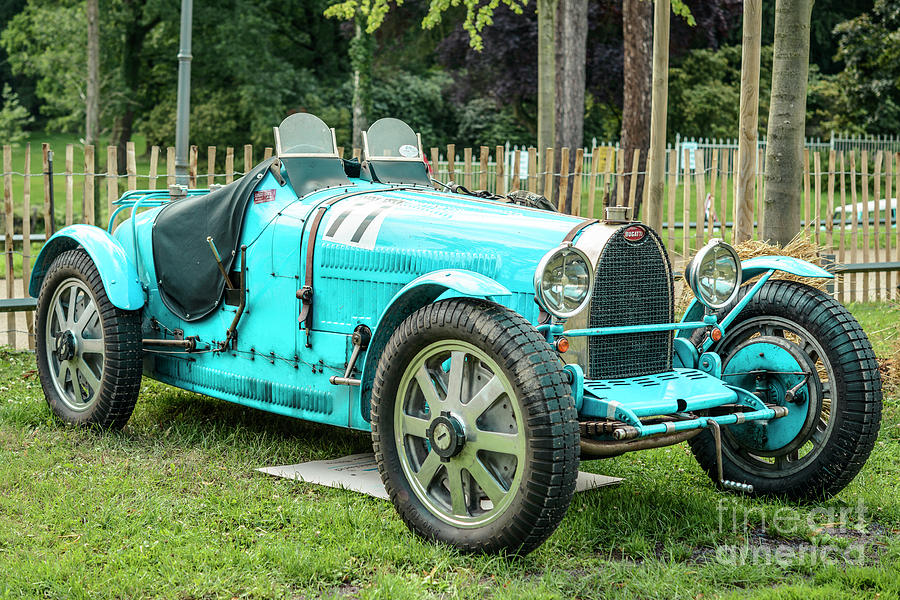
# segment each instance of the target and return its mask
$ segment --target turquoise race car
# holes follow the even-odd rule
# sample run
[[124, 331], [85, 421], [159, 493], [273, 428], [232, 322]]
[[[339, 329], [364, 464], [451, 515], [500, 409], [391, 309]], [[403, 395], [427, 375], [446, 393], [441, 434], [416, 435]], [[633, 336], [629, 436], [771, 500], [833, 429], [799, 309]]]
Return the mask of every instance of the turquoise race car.
[[808, 278], [832, 277], [820, 267], [788, 257], [761, 257], [741, 262], [733, 248], [715, 239], [699, 251], [683, 274], [696, 298], [679, 321], [674, 316], [674, 273], [659, 234], [612, 206], [601, 221], [542, 210], [543, 198], [520, 194], [490, 199], [457, 187], [436, 191], [415, 132], [400, 120], [382, 118], [366, 131], [362, 162], [341, 159], [332, 130], [311, 114], [293, 114], [275, 128], [276, 155], [220, 190], [131, 191], [117, 200], [108, 230], [82, 225], [67, 227], [48, 240], [36, 261], [29, 292], [38, 299], [36, 334], [40, 380], [51, 410], [66, 423], [113, 428], [125, 426], [138, 398], [142, 377], [273, 413], [370, 433], [384, 485], [401, 517], [415, 533], [467, 550], [525, 554], [542, 543], [562, 521], [575, 489], [579, 462], [687, 441], [701, 466], [721, 489], [807, 500], [835, 494], [857, 475], [875, 443], [881, 416], [881, 380], [867, 335], [843, 306], [813, 287], [772, 277], [781, 272]]

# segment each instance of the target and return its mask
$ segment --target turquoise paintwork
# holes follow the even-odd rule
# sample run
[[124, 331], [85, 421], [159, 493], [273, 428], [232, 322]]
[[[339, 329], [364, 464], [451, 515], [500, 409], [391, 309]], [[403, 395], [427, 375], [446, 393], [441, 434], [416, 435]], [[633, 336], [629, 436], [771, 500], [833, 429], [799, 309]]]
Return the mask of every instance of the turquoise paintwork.
[[[803, 260], [787, 256], [762, 256], [741, 261], [742, 284], [757, 276], [768, 273], [769, 278], [776, 270], [799, 276], [814, 278], [834, 278], [833, 274], [818, 266]], [[695, 298], [690, 303], [682, 318], [682, 322], [699, 320], [704, 316], [705, 306]], [[681, 337], [689, 338], [693, 332], [689, 330], [681, 330], [676, 334]], [[734, 310], [729, 323], [739, 314], [740, 310]], [[749, 301], [755, 294], [748, 294], [744, 297]]]
[[[288, 181], [282, 186], [270, 171], [257, 184], [256, 191], [269, 190], [264, 202], [248, 204], [240, 243], [246, 246], [247, 305], [237, 329], [236, 345], [223, 350], [221, 344], [237, 309], [224, 302], [203, 319], [187, 323], [169, 311], [160, 300], [152, 249], [152, 228], [157, 214], [170, 199], [164, 191], [129, 192], [115, 203], [119, 216], [128, 217], [111, 234], [96, 227], [69, 227], [52, 238], [38, 258], [30, 290], [36, 295], [47, 266], [58, 253], [80, 245], [88, 251], [100, 270], [109, 297], [123, 310], [141, 310], [144, 339], [170, 339], [177, 334], [197, 339], [197, 352], [185, 353], [145, 347], [144, 375], [185, 389], [288, 416], [368, 431], [369, 405], [375, 370], [387, 341], [403, 320], [416, 310], [439, 299], [456, 296], [489, 298], [523, 315], [552, 343], [564, 330], [559, 323], [538, 325], [539, 310], [534, 300], [533, 277], [539, 260], [557, 246], [581, 218], [423, 188], [403, 189], [352, 178], [347, 184], [298, 197]], [[770, 419], [774, 414], [753, 395], [718, 378], [719, 366], [700, 371], [697, 350], [682, 340], [676, 342], [676, 369], [672, 372], [625, 380], [589, 381], [578, 364], [566, 367], [581, 418], [617, 418], [639, 429], [640, 437], [660, 433], [658, 425], [641, 426], [641, 418], [710, 408], [733, 403], [749, 406], [744, 419]], [[701, 312], [685, 322], [621, 328], [569, 330], [567, 336], [586, 336], [662, 330], [686, 330], [717, 325], [716, 319]], [[359, 387], [330, 384], [330, 377], [343, 375], [352, 352], [351, 333], [362, 324], [372, 329], [370, 345], [361, 355], [351, 376], [362, 381]], [[302, 304], [296, 295], [306, 278], [306, 258], [309, 246], [314, 243], [312, 327], [306, 332], [297, 323]], [[678, 422], [678, 429], [707, 427], [703, 418]], [[311, 222], [315, 213], [324, 212], [315, 239], [310, 239]], [[723, 424], [736, 422], [733, 413], [714, 418]], [[329, 199], [353, 193], [321, 210]], [[796, 264], [781, 261], [779, 268], [800, 269]]]
[[[745, 347], [731, 356], [723, 374], [723, 379], [730, 384], [749, 390], [754, 389], [756, 378], [752, 371], [764, 369], [772, 373], [767, 376], [766, 384], [771, 387], [772, 396], [783, 399], [785, 391], [790, 389], [804, 381], [804, 375], [798, 374], [805, 370], [788, 351], [770, 343], [760, 342]], [[794, 402], [779, 402], [780, 405], [788, 409], [788, 415], [767, 423], [753, 422], [733, 426], [730, 431], [746, 449], [773, 452], [785, 447], [799, 435], [808, 416], [810, 395], [807, 384], [797, 391]]]
[[120, 244], [107, 232], [99, 228], [87, 225], [72, 225], [61, 230], [52, 236], [42, 248], [36, 260], [29, 284], [29, 294], [34, 297], [38, 296], [45, 276], [53, 260], [61, 253], [80, 247], [86, 251], [98, 267], [107, 296], [113, 305], [123, 310], [140, 310], [146, 302], [146, 294], [135, 268], [135, 263], [131, 261]]

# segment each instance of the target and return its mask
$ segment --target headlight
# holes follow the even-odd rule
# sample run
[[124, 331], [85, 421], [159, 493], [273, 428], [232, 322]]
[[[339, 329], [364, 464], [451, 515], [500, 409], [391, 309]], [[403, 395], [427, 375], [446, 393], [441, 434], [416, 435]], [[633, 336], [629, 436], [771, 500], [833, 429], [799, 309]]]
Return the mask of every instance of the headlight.
[[741, 269], [740, 260], [734, 248], [718, 239], [713, 239], [699, 251], [689, 264], [686, 270], [686, 279], [696, 297], [706, 306], [713, 309], [722, 308], [731, 302], [737, 294], [741, 278]]
[[587, 256], [580, 250], [570, 245], [565, 245], [551, 251], [542, 258], [537, 268], [534, 281], [537, 299], [541, 307], [555, 317], [564, 319], [573, 316], [581, 311], [590, 299], [593, 283], [593, 267]]

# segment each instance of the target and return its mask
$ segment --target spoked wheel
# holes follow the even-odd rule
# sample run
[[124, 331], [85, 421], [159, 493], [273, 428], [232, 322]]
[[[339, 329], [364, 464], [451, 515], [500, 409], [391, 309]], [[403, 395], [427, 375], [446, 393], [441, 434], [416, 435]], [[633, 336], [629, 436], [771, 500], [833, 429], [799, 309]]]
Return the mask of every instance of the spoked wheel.
[[118, 310], [109, 302], [95, 265], [86, 253], [76, 250], [63, 253], [53, 261], [44, 281], [38, 302], [38, 320], [36, 332], [37, 363], [43, 389], [49, 405], [56, 415], [66, 422], [111, 427], [122, 427], [133, 410], [139, 388], [141, 376], [140, 320], [137, 313]]
[[571, 499], [578, 470], [578, 428], [572, 399], [559, 361], [533, 327], [520, 316], [496, 304], [468, 299], [444, 301], [424, 308], [410, 316], [393, 335], [379, 362], [373, 394], [372, 418], [375, 453], [386, 488], [403, 520], [418, 534], [467, 550], [527, 552], [541, 543], [559, 524]]
[[[856, 476], [874, 446], [881, 418], [881, 383], [874, 354], [865, 333], [842, 305], [818, 290], [796, 282], [774, 281], [767, 283], [728, 328], [723, 339], [711, 348], [722, 357], [724, 381], [762, 396], [768, 401], [788, 408], [788, 416], [768, 422], [751, 422], [722, 428], [723, 478], [753, 484], [755, 493], [785, 496], [800, 499], [813, 499], [837, 493]], [[690, 441], [696, 458], [712, 478], [716, 472], [715, 449], [711, 432], [705, 432]], [[722, 317], [731, 309], [727, 306], [718, 316]], [[698, 332], [695, 341], [701, 341], [702, 332]], [[745, 287], [735, 303], [748, 291]]]

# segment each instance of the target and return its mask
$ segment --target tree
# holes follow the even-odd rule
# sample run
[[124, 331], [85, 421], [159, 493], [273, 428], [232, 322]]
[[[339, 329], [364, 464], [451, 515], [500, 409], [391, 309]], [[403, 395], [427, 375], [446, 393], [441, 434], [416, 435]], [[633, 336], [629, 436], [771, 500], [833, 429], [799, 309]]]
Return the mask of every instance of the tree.
[[99, 97], [100, 79], [99, 48], [100, 44], [99, 25], [99, 0], [86, 0], [87, 33], [87, 67], [86, 100], [85, 145], [95, 144], [97, 140], [99, 123]]
[[863, 133], [897, 132], [900, 128], [900, 34], [900, 4], [886, 0], [876, 0], [872, 10], [837, 26], [835, 32], [839, 37], [837, 58], [847, 66], [837, 76], [837, 86], [843, 93], [836, 112], [838, 126]]
[[12, 144], [21, 141], [26, 135], [24, 130], [34, 119], [20, 103], [17, 95], [8, 83], [4, 83], [0, 97], [0, 138], [3, 142]]
[[[626, 170], [631, 170], [633, 153], [636, 149], [641, 151], [638, 171], [645, 171], [647, 149], [649, 148], [652, 80], [652, 3], [645, 0], [623, 0], [624, 78], [623, 118], [621, 137], [621, 146], [624, 151]], [[639, 177], [635, 193], [635, 203], [634, 216], [638, 215], [642, 198], [643, 180]], [[629, 190], [631, 178], [625, 178], [625, 198], [629, 198], [632, 192]]]
[[[575, 149], [582, 146], [585, 108], [585, 75], [586, 46], [588, 27], [588, 0], [559, 0], [555, 47], [556, 72], [555, 91], [557, 103], [555, 110], [555, 146], [572, 148], [569, 161], [569, 173], [573, 172], [575, 163]], [[573, 186], [568, 186], [568, 198], [564, 200], [570, 206]]]
[[763, 238], [773, 243], [787, 245], [800, 229], [800, 199], [806, 106], [806, 96], [809, 62], [810, 20], [813, 0], [776, 0], [775, 34], [774, 43], [772, 85], [768, 125], [768, 139], [766, 153], [766, 166], [765, 209]]

